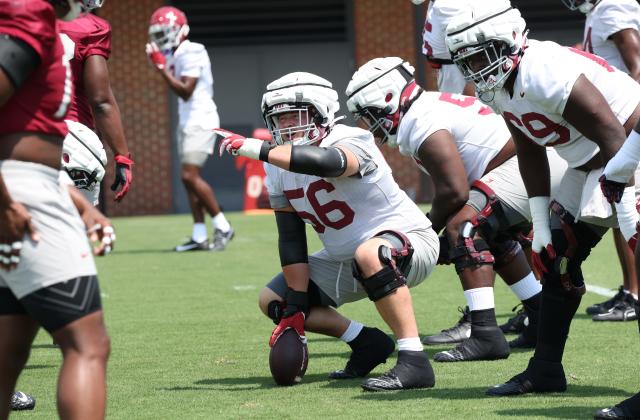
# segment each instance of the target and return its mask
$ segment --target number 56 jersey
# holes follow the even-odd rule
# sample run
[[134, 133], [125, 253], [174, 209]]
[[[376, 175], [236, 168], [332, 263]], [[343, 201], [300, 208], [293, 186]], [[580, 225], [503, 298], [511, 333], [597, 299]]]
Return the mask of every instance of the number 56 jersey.
[[338, 178], [327, 178], [290, 172], [269, 164], [265, 164], [266, 182], [272, 209], [292, 206], [300, 217], [314, 228], [328, 253], [334, 260], [341, 261], [353, 258], [356, 248], [366, 240], [383, 230], [395, 230], [405, 233], [415, 230], [431, 229], [431, 223], [422, 212], [400, 188], [393, 178], [391, 170], [377, 146], [371, 133], [362, 129], [338, 124], [332, 130], [320, 143], [320, 147], [341, 146], [347, 148], [355, 154], [360, 162], [360, 171], [353, 176]]

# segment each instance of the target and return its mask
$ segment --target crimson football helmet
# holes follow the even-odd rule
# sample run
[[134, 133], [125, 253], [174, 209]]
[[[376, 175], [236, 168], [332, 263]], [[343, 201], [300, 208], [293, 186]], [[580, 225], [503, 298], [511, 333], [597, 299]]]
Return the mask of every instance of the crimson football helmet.
[[165, 6], [156, 10], [152, 15], [150, 20], [149, 33], [150, 42], [155, 43], [163, 54], [168, 55], [176, 48], [187, 38], [189, 31], [186, 15], [180, 10], [174, 7], [169, 6]]

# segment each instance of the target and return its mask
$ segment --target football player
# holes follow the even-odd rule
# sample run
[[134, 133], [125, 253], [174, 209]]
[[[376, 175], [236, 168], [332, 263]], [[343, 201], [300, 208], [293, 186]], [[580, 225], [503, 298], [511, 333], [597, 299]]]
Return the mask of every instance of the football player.
[[[29, 356], [31, 344], [40, 326], [46, 329], [60, 345], [64, 357], [58, 382], [58, 411], [61, 418], [104, 418], [106, 399], [106, 367], [110, 346], [103, 320], [97, 276], [86, 231], [90, 227], [93, 235], [108, 235], [112, 228], [108, 220], [81, 198], [76, 209], [65, 187], [59, 181], [62, 142], [68, 131], [64, 119], [71, 97], [71, 82], [61, 40], [56, 29], [56, 16], [71, 19], [79, 12], [83, 4], [76, 0], [0, 0], [0, 114], [3, 122], [0, 126], [0, 372], [0, 419], [6, 419], [16, 381]], [[103, 252], [105, 247], [99, 246], [94, 252]]]
[[[531, 270], [523, 250], [531, 245], [526, 236], [531, 229], [531, 217], [525, 188], [519, 173], [514, 144], [503, 119], [473, 97], [455, 94], [423, 91], [413, 78], [414, 67], [397, 57], [372, 59], [357, 70], [346, 88], [347, 106], [356, 118], [364, 122], [380, 143], [399, 148], [401, 154], [412, 157], [423, 171], [430, 175], [436, 189], [429, 217], [436, 233], [446, 227], [445, 233], [441, 238], [440, 263], [454, 263], [461, 280], [470, 311], [471, 327], [470, 337], [452, 350], [437, 353], [433, 359], [445, 362], [507, 358], [510, 347], [535, 347], [541, 286]], [[531, 323], [509, 346], [496, 322], [493, 289], [494, 270], [499, 273], [523, 304]], [[555, 190], [567, 165], [555, 152], [549, 151], [549, 158], [552, 163], [552, 184]], [[440, 344], [428, 340], [423, 343]]]
[[[59, 28], [65, 49], [65, 53], [70, 64], [74, 89], [67, 119], [82, 124], [91, 129], [96, 129], [114, 154], [115, 170], [115, 179], [110, 189], [117, 192], [113, 200], [121, 201], [129, 190], [133, 179], [132, 167], [134, 163], [132, 159], [124, 133], [119, 108], [112, 91], [107, 63], [111, 53], [111, 27], [107, 21], [91, 13], [82, 13], [78, 18], [68, 22], [60, 21]], [[84, 10], [88, 11], [102, 6], [104, 0], [84, 0]]]
[[[528, 194], [534, 234], [532, 246], [534, 264], [542, 275], [543, 286], [537, 345], [526, 369], [503, 384], [490, 388], [486, 393], [497, 396], [517, 395], [533, 392], [564, 392], [567, 384], [562, 364], [564, 348], [572, 319], [586, 290], [581, 265], [609, 227], [618, 227], [631, 246], [637, 237], [635, 228], [638, 217], [633, 186], [625, 188], [621, 202], [614, 205], [617, 217], [603, 195], [598, 182], [605, 165], [616, 153], [640, 115], [640, 84], [599, 57], [583, 51], [564, 47], [550, 41], [527, 40], [526, 23], [516, 8], [508, 8], [477, 12], [471, 8], [452, 19], [447, 28], [447, 44], [453, 59], [468, 80], [475, 83], [480, 98], [504, 118], [515, 142], [520, 170]], [[555, 194], [551, 198], [549, 168], [546, 147], [554, 147], [560, 156], [567, 161], [568, 167]]]
[[[277, 324], [270, 340], [271, 346], [287, 328], [294, 328], [303, 339], [305, 329], [345, 340], [353, 350], [345, 369], [331, 373], [332, 378], [352, 378], [366, 375], [392, 353], [395, 345], [385, 334], [342, 317], [333, 308], [368, 296], [397, 339], [399, 351], [397, 365], [383, 375], [365, 380], [362, 384], [364, 390], [376, 391], [434, 387], [434, 373], [419, 338], [409, 287], [419, 284], [430, 274], [436, 263], [439, 244], [430, 222], [394, 181], [390, 169], [370, 133], [365, 130], [338, 124], [335, 114], [339, 110], [338, 94], [327, 80], [310, 73], [297, 72], [288, 74], [269, 84], [262, 100], [262, 113], [277, 145], [219, 130], [224, 139], [219, 149], [266, 162], [266, 182], [279, 233], [278, 245], [282, 270], [261, 292], [259, 302], [261, 310]], [[311, 225], [324, 245], [322, 250], [308, 256], [305, 223]]]
[[[146, 46], [146, 51], [151, 64], [178, 97], [179, 108], [178, 147], [182, 168], [181, 173], [182, 180], [187, 192], [194, 222], [192, 234], [190, 240], [174, 249], [178, 252], [200, 250], [223, 251], [234, 235], [234, 231], [221, 210], [211, 187], [200, 175], [201, 168], [213, 151], [216, 135], [211, 129], [219, 127], [219, 118], [216, 105], [213, 100], [213, 81], [210, 58], [203, 44], [192, 42], [187, 39], [189, 28], [185, 14], [175, 7], [161, 7], [155, 11], [151, 17], [149, 29], [150, 42]], [[213, 244], [209, 243], [207, 231], [204, 221], [204, 211], [208, 212], [212, 219], [214, 233]]]
[[[564, 4], [571, 10], [579, 10], [586, 14], [583, 46], [584, 50], [606, 59], [608, 63], [627, 73], [640, 83], [640, 6], [636, 0], [563, 0]], [[634, 306], [638, 299], [638, 283], [633, 253], [626, 244], [619, 230], [614, 229], [614, 239], [620, 260], [623, 274], [623, 284], [616, 295], [607, 301], [587, 307], [587, 313], [593, 315], [593, 321], [624, 321], [636, 319]], [[640, 171], [638, 171], [636, 185], [636, 197], [640, 196]]]

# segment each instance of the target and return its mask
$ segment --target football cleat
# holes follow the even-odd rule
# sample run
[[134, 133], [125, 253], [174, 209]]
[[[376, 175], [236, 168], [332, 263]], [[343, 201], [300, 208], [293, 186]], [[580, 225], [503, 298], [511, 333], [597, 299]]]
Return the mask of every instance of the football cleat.
[[595, 315], [605, 313], [612, 309], [615, 305], [623, 300], [626, 294], [624, 291], [624, 287], [620, 286], [617, 294], [612, 297], [606, 301], [596, 304], [590, 306], [586, 309], [586, 313], [590, 315]]
[[459, 343], [469, 338], [471, 334], [471, 321], [469, 307], [462, 308], [458, 307], [458, 311], [462, 313], [462, 316], [454, 326], [447, 329], [443, 329], [439, 334], [423, 337], [422, 343], [426, 345], [451, 344]]
[[183, 244], [175, 247], [174, 251], [178, 252], [197, 251], [201, 250], [202, 251], [206, 251], [210, 250], [210, 246], [208, 238], [201, 242], [197, 242], [191, 239]]
[[11, 397], [10, 406], [10, 410], [16, 411], [25, 410], [33, 410], [35, 406], [35, 400], [32, 396], [20, 391], [15, 391]]
[[352, 348], [352, 353], [344, 369], [332, 372], [328, 375], [332, 379], [351, 379], [365, 376], [380, 364], [384, 363], [394, 350], [395, 344], [393, 340], [386, 334], [382, 331], [376, 328], [363, 327], [359, 335], [349, 344]]
[[594, 415], [594, 419], [623, 419], [636, 420], [640, 419], [640, 393], [638, 393], [633, 396], [612, 407], [601, 409]]
[[531, 349], [536, 348], [537, 340], [533, 340], [529, 338], [525, 332], [520, 334], [514, 339], [508, 342], [509, 347], [513, 349], [517, 348], [524, 349]]
[[472, 334], [470, 338], [464, 341], [451, 350], [439, 352], [434, 355], [434, 361], [441, 362], [453, 362], [483, 360], [495, 360], [508, 358], [510, 351], [509, 346], [502, 332], [496, 327], [482, 327], [472, 326]]
[[213, 244], [211, 248], [212, 251], [223, 251], [231, 240], [232, 240], [235, 235], [235, 232], [233, 228], [231, 228], [225, 232], [219, 229], [215, 229], [213, 240]]
[[[505, 324], [498, 326], [505, 334], [518, 334], [522, 333], [529, 324], [528, 316], [526, 312], [524, 307], [521, 307], [516, 313], [513, 317], [509, 318]], [[517, 308], [523, 304], [519, 304], [512, 308], [512, 312], [516, 311]]]
[[567, 387], [566, 379], [561, 362], [547, 362], [531, 358], [525, 371], [513, 377], [505, 383], [497, 385], [487, 390], [486, 394], [492, 396], [513, 396], [531, 393], [565, 392]]
[[397, 364], [392, 369], [378, 377], [370, 378], [364, 381], [361, 385], [364, 391], [389, 391], [406, 389], [429, 388], [435, 386], [435, 376], [426, 354], [422, 351], [399, 351]]
[[636, 311], [635, 309], [636, 301], [631, 294], [625, 294], [622, 300], [617, 302], [610, 310], [604, 313], [597, 314], [592, 317], [592, 321], [632, 321], [637, 319]]

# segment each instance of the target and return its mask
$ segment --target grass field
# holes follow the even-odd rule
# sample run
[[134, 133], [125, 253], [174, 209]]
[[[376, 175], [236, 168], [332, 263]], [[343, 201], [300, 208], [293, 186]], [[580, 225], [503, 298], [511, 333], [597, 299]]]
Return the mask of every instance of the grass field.
[[[98, 261], [106, 320], [112, 340], [112, 353], [109, 365], [109, 419], [330, 418], [432, 418], [436, 419], [507, 418], [590, 418], [596, 409], [613, 404], [640, 389], [638, 326], [635, 322], [613, 324], [593, 323], [583, 308], [604, 298], [588, 292], [573, 323], [565, 354], [565, 367], [569, 383], [567, 393], [504, 399], [485, 397], [484, 390], [523, 370], [532, 352], [515, 352], [505, 361], [434, 364], [436, 383], [435, 389], [384, 393], [362, 393], [358, 380], [339, 382], [327, 380], [327, 372], [343, 366], [348, 357], [348, 347], [340, 341], [309, 333], [310, 364], [302, 384], [287, 389], [274, 386], [268, 366], [268, 340], [273, 324], [261, 315], [256, 305], [258, 291], [279, 269], [273, 216], [245, 216], [239, 213], [228, 216], [238, 234], [225, 252], [177, 254], [169, 251], [191, 231], [189, 217], [173, 216], [114, 219], [119, 239], [115, 253]], [[434, 274], [412, 292], [421, 334], [433, 333], [454, 323], [459, 315], [454, 309], [465, 301], [453, 268], [439, 266]], [[55, 419], [55, 383], [61, 355], [42, 331], [37, 337], [28, 366], [19, 380], [18, 389], [34, 394], [38, 402], [34, 411], [13, 413], [16, 419]], [[583, 268], [588, 282], [614, 289], [621, 281], [612, 239], [607, 236]], [[343, 314], [388, 331], [369, 300], [342, 307]], [[506, 320], [517, 300], [500, 280], [495, 291], [499, 322]], [[315, 234], [309, 233], [310, 249], [320, 248]], [[378, 374], [392, 366], [396, 357], [374, 371]], [[430, 356], [446, 347], [426, 348]]]

